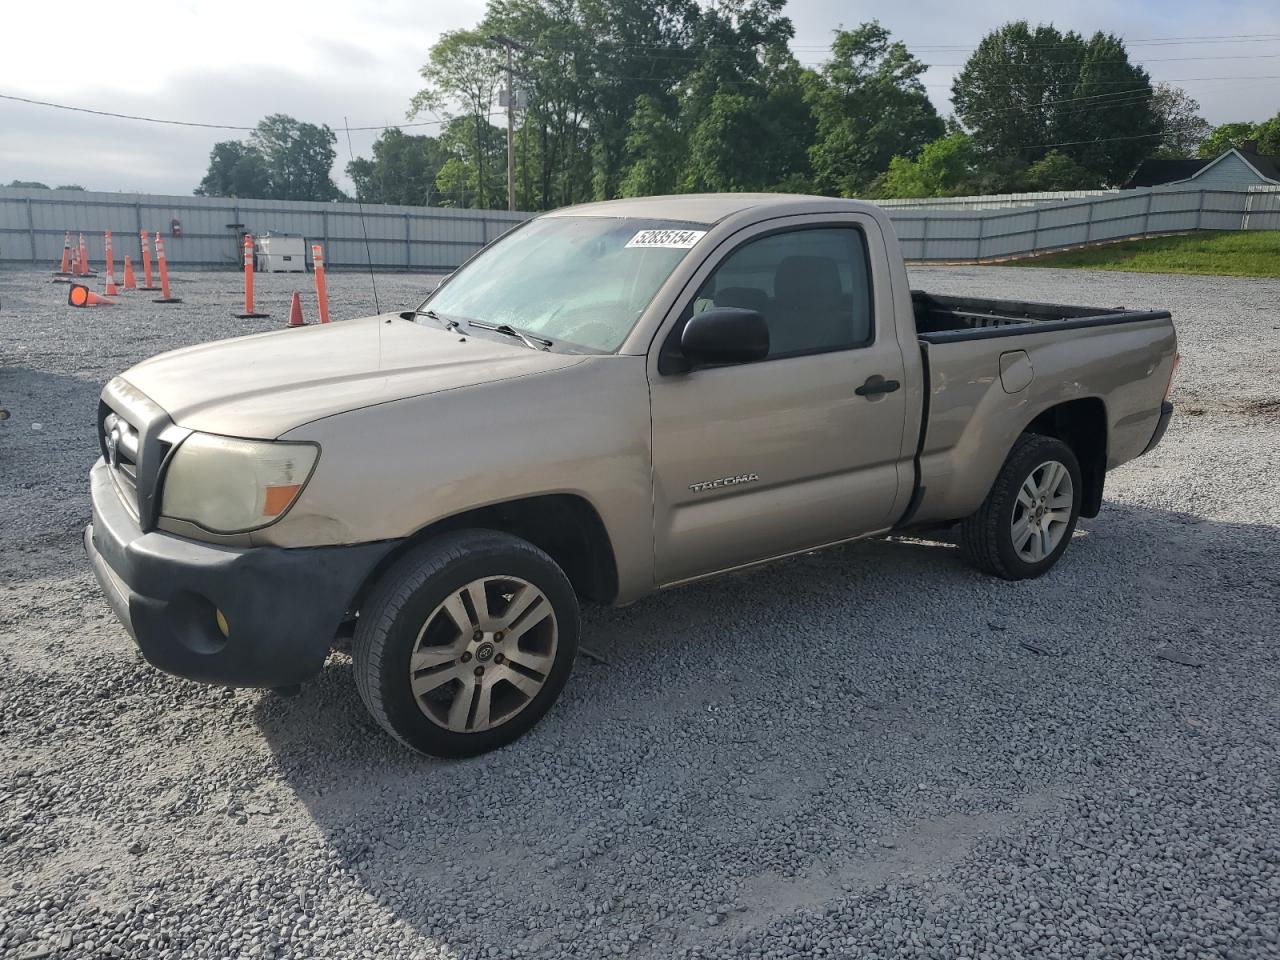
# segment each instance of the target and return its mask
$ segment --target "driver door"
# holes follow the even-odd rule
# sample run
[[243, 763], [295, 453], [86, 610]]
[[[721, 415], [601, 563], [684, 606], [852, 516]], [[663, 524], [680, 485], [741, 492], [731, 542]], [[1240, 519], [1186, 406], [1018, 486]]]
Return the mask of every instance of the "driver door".
[[[656, 576], [660, 585], [670, 585], [731, 568], [888, 529], [911, 491], [913, 438], [905, 438], [905, 391], [857, 393], [859, 387], [882, 380], [902, 382], [905, 370], [896, 332], [884, 245], [866, 242], [877, 235], [874, 222], [862, 214], [835, 216], [786, 218], [745, 230], [716, 250], [690, 286], [695, 290], [660, 333], [650, 359]], [[682, 326], [693, 313], [714, 305], [757, 309], [770, 329], [770, 353], [764, 360], [668, 374], [658, 372], [658, 348], [677, 349]]]

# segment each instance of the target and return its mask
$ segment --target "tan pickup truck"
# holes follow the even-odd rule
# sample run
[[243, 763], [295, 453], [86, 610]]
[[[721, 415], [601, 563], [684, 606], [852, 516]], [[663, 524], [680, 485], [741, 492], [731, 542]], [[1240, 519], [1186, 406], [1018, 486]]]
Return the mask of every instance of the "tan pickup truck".
[[536, 723], [565, 686], [579, 645], [579, 598], [611, 604], [802, 551], [907, 529], [958, 525], [965, 558], [982, 570], [1011, 580], [1043, 575], [1068, 547], [1078, 517], [1098, 514], [1106, 471], [1154, 447], [1166, 429], [1177, 344], [1170, 314], [942, 297], [912, 291], [889, 218], [870, 203], [813, 197], [739, 194], [635, 199], [567, 208], [527, 221], [466, 262], [416, 310], [206, 344], [149, 359], [106, 384], [98, 411], [102, 457], [91, 470], [93, 517], [84, 542], [103, 590], [149, 662], [172, 673], [212, 683], [289, 688], [319, 672], [337, 635], [353, 629], [354, 671], [361, 696], [378, 723], [410, 747], [439, 756], [471, 755], [508, 743]]

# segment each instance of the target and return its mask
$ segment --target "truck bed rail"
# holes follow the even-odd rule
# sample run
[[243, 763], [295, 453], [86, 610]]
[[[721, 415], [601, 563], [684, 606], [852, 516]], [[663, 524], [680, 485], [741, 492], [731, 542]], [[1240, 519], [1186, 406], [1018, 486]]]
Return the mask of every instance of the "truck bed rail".
[[922, 291], [911, 291], [918, 339], [930, 343], [943, 343], [1090, 327], [1171, 318], [1169, 311], [1133, 311], [1120, 307], [1093, 307], [1037, 303], [1020, 301], [966, 298], [929, 294]]

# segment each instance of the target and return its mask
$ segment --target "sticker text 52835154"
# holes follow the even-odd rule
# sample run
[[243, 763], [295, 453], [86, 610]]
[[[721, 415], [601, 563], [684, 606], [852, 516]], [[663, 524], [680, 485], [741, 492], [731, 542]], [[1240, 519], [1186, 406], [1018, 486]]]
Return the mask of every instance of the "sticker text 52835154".
[[626, 244], [626, 248], [664, 248], [685, 249], [690, 248], [705, 235], [706, 231], [669, 229], [648, 229], [639, 231]]

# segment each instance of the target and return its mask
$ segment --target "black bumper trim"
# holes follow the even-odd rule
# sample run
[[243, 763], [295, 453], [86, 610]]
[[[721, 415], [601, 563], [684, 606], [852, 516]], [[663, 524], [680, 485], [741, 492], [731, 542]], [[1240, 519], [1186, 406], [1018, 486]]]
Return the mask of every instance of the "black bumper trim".
[[[85, 549], [112, 610], [130, 632], [144, 658], [162, 670], [185, 678], [222, 685], [275, 687], [296, 684], [318, 673], [352, 600], [372, 568], [396, 546], [397, 540], [345, 546], [288, 549], [273, 547], [233, 548], [194, 541], [159, 531], [144, 533], [120, 501], [101, 461], [91, 472], [93, 521], [84, 532]], [[230, 629], [225, 638], [217, 625], [215, 610], [222, 612]]]
[[1174, 409], [1172, 402], [1166, 400], [1161, 403], [1160, 414], [1155, 430], [1148, 444], [1143, 450], [1141, 455], [1145, 455], [1160, 443], [1169, 425]]

